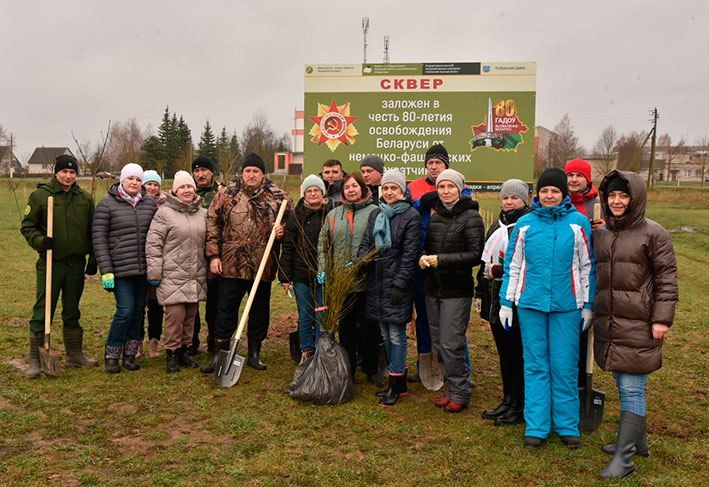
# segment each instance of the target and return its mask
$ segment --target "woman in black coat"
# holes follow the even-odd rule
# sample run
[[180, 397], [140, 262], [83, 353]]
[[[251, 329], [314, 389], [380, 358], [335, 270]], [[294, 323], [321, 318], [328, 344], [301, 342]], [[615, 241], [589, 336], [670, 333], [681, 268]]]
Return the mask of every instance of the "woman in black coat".
[[437, 197], [433, 201], [429, 227], [426, 240], [425, 251], [419, 262], [422, 269], [427, 269], [424, 284], [428, 317], [433, 347], [442, 361], [446, 386], [446, 394], [436, 401], [436, 406], [443, 408], [446, 412], [457, 413], [468, 407], [471, 389], [466, 368], [465, 355], [466, 334], [474, 292], [473, 267], [479, 265], [484, 243], [484, 224], [478, 212], [479, 204], [468, 197], [460, 197], [465, 182], [461, 173], [447, 168], [437, 178]]
[[374, 249], [375, 253], [367, 269], [366, 317], [379, 323], [387, 354], [389, 366], [389, 384], [387, 390], [380, 392], [380, 405], [392, 406], [399, 400], [400, 396], [407, 393], [406, 368], [407, 347], [406, 324], [411, 320], [413, 300], [412, 285], [416, 263], [420, 254], [421, 217], [406, 199], [406, 184], [404, 174], [396, 168], [385, 172], [382, 178], [380, 190], [381, 198], [379, 208], [370, 214], [366, 231], [357, 255], [361, 259]]
[[476, 297], [481, 300], [480, 317], [489, 322], [498, 351], [503, 388], [503, 401], [493, 409], [483, 411], [483, 418], [493, 419], [496, 426], [517, 424], [523, 421], [524, 397], [524, 378], [522, 346], [518, 317], [515, 312], [511, 330], [506, 332], [499, 319], [500, 302], [499, 295], [503, 273], [504, 258], [510, 234], [519, 218], [530, 211], [528, 204], [529, 189], [526, 183], [518, 179], [511, 179], [503, 183], [501, 190], [501, 209], [498, 221], [493, 224], [488, 231], [482, 259], [483, 263], [479, 270], [477, 278]]

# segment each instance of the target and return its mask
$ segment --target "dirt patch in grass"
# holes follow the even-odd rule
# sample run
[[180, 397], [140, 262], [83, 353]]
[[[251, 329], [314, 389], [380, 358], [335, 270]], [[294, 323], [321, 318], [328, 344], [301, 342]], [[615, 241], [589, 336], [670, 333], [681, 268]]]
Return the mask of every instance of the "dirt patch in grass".
[[273, 318], [270, 323], [268, 335], [269, 339], [273, 339], [275, 341], [287, 341], [289, 333], [297, 329], [297, 314], [287, 313], [289, 314], [281, 314]]
[[18, 328], [27, 326], [28, 321], [26, 317], [18, 317], [15, 316], [11, 317], [5, 322], [6, 326], [14, 328]]
[[60, 474], [53, 474], [49, 476], [48, 481], [53, 484], [57, 484], [63, 486], [67, 486], [72, 487], [81, 485], [80, 480], [76, 477], [70, 474], [66, 473]]
[[10, 358], [12, 359], [7, 359], [5, 362], [23, 373], [27, 372], [28, 364], [24, 359], [20, 358]]

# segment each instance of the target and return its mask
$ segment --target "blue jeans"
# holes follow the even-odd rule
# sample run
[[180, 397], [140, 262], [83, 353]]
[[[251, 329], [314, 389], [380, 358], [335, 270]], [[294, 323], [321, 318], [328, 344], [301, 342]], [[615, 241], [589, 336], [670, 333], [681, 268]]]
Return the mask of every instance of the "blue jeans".
[[114, 294], [116, 301], [116, 311], [113, 317], [108, 337], [107, 346], [115, 348], [124, 348], [124, 355], [135, 355], [141, 342], [141, 335], [144, 325], [144, 318], [146, 303], [146, 296], [148, 285], [145, 275], [125, 278], [116, 277], [114, 283]]
[[648, 375], [639, 375], [620, 372], [613, 373], [618, 388], [620, 400], [620, 407], [621, 411], [631, 412], [640, 416], [646, 416], [646, 386]]
[[302, 282], [293, 282], [293, 287], [297, 306], [298, 316], [298, 327], [301, 351], [310, 350], [314, 350], [317, 342], [320, 338], [320, 318], [319, 314], [315, 312], [315, 307], [320, 306], [323, 301], [321, 286], [316, 286], [314, 290], [308, 283]]
[[389, 367], [390, 375], [394, 375], [398, 376], [404, 374], [407, 354], [406, 324], [402, 324], [380, 323], [380, 328], [386, 351], [389, 362]]

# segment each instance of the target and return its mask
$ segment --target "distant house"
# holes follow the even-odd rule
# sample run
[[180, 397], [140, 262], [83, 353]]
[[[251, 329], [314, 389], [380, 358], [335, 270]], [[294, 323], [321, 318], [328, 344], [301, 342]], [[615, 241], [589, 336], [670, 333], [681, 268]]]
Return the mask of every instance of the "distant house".
[[10, 151], [10, 146], [0, 146], [0, 174], [7, 177], [16, 176], [23, 174], [25, 170], [24, 168], [14, 153]]
[[63, 154], [74, 156], [70, 149], [66, 147], [36, 147], [28, 162], [28, 176], [46, 176], [52, 174], [56, 158]]

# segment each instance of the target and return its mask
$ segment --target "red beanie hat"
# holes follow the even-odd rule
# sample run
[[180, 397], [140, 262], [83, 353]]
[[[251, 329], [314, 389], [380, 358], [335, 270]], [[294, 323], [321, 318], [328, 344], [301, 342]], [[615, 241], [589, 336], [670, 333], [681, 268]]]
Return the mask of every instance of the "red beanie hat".
[[566, 162], [565, 166], [564, 171], [567, 175], [570, 173], [574, 172], [582, 174], [584, 176], [588, 183], [591, 183], [591, 178], [592, 168], [591, 164], [587, 161], [579, 158], [575, 158]]

